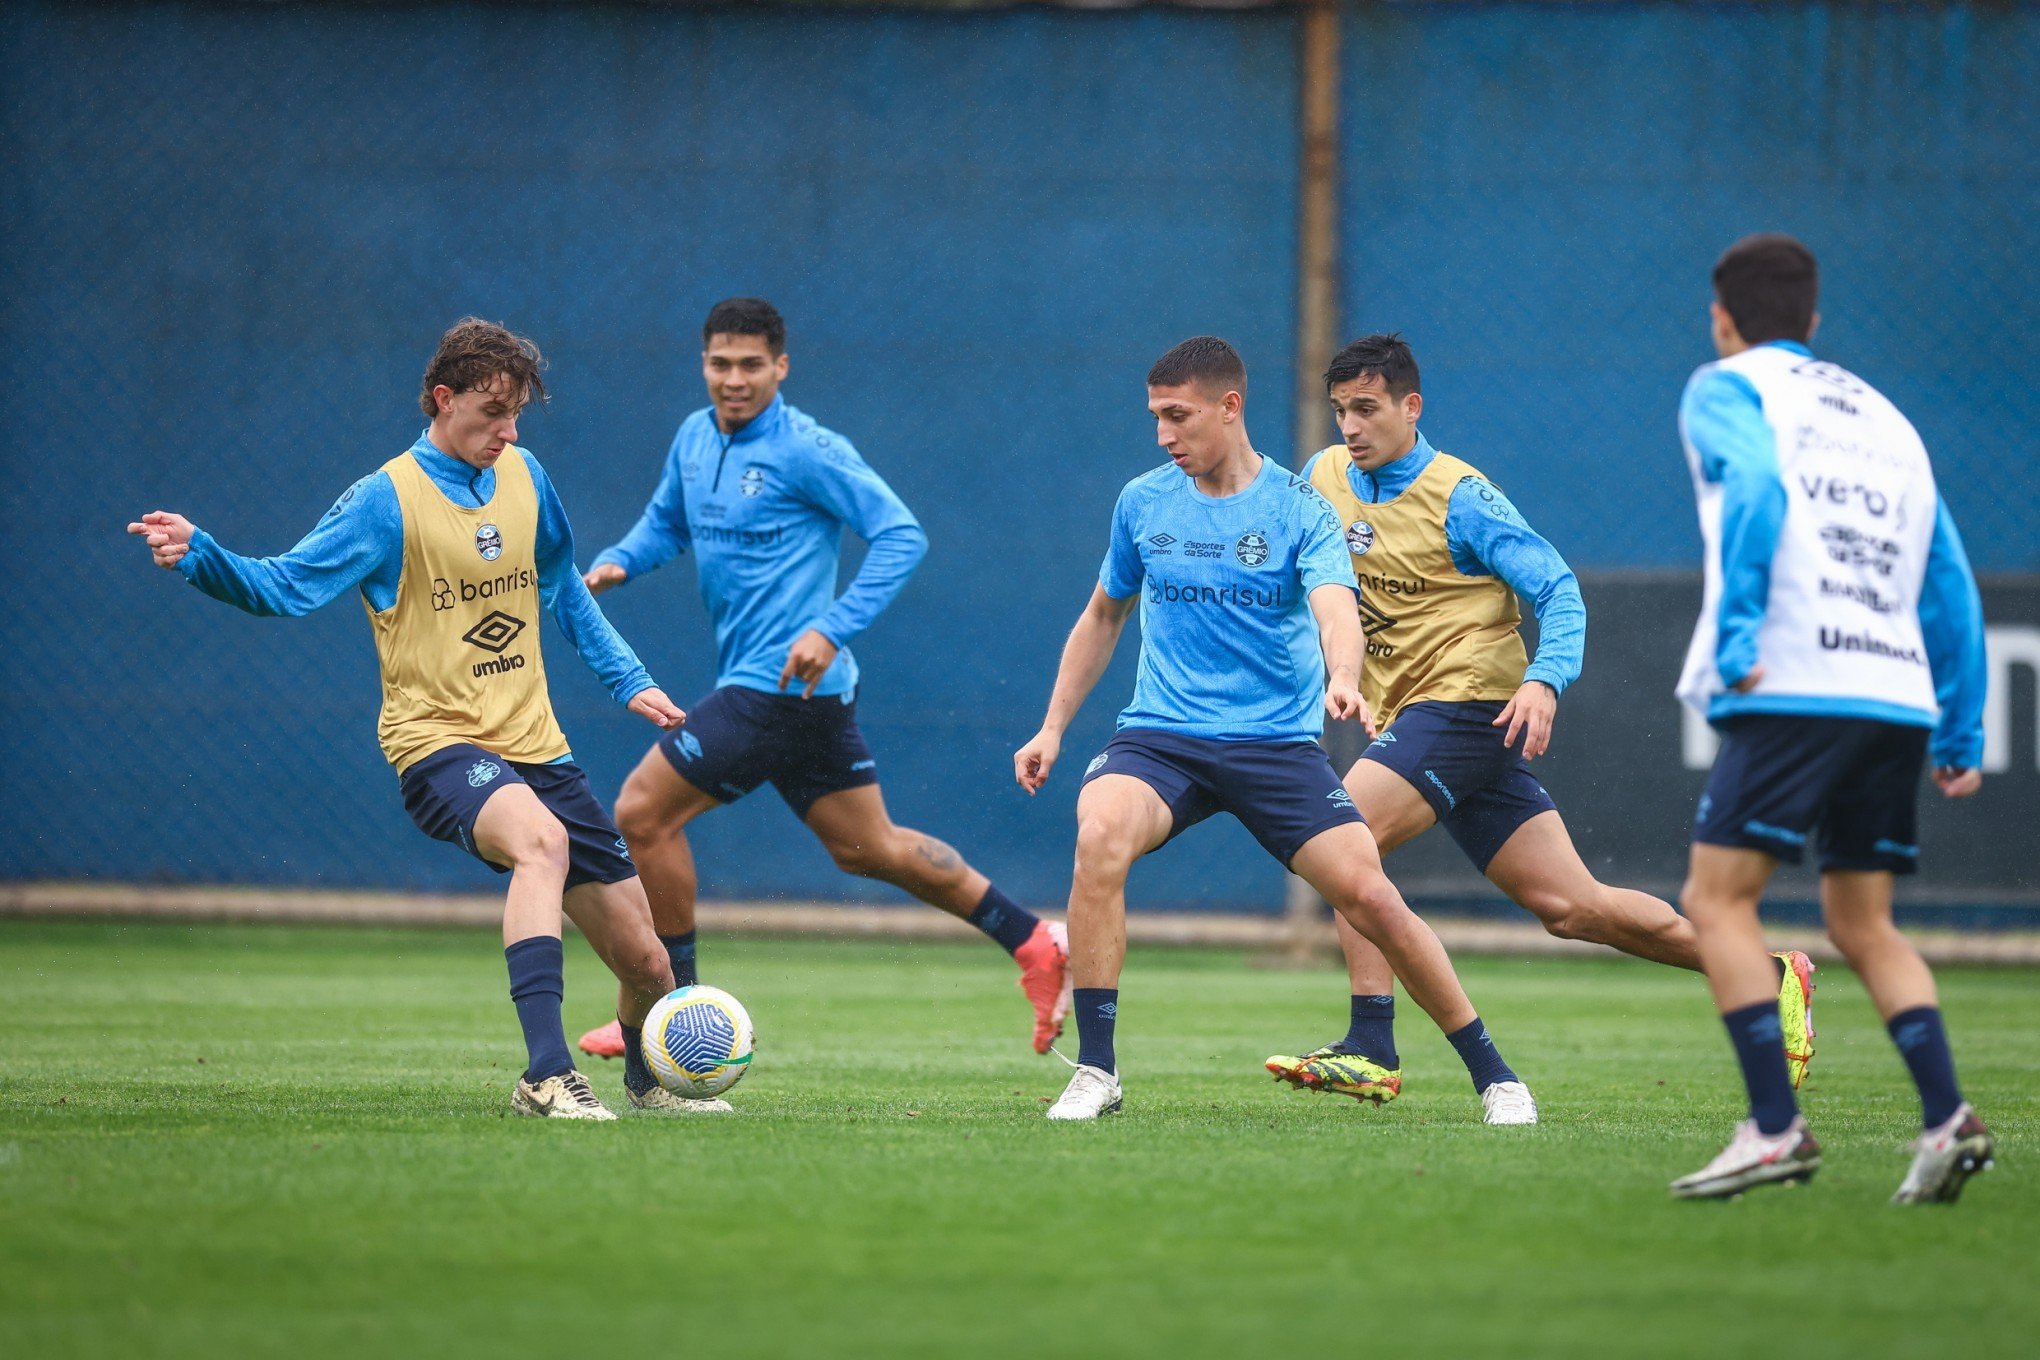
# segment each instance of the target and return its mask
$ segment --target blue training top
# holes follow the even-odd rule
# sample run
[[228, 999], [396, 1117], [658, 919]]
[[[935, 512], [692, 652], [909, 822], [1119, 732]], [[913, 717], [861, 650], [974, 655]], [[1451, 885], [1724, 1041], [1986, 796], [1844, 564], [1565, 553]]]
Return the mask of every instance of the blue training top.
[[[1523, 678], [1544, 682], [1560, 693], [1582, 673], [1587, 614], [1576, 577], [1556, 548], [1535, 531], [1500, 490], [1482, 480], [1463, 478], [1448, 500], [1445, 532], [1454, 567], [1465, 576], [1496, 576], [1518, 595], [1530, 601], [1539, 626], [1538, 648]], [[1432, 463], [1437, 453], [1420, 431], [1412, 451], [1370, 473], [1351, 465], [1347, 480], [1357, 499], [1374, 505], [1400, 497]], [[1304, 477], [1310, 477], [1320, 453], [1305, 466]]]
[[[1722, 485], [1721, 525], [1722, 589], [1717, 616], [1716, 664], [1723, 683], [1733, 686], [1758, 663], [1757, 638], [1768, 605], [1772, 567], [1789, 501], [1772, 431], [1756, 388], [1744, 375], [1710, 366], [1698, 369], [1682, 395], [1680, 421], [1700, 459], [1702, 477]], [[1936, 519], [1920, 595], [1918, 614], [1940, 711], [1929, 750], [1935, 765], [1980, 768], [1984, 744], [1983, 715], [1988, 675], [1980, 597], [1962, 540], [1943, 498], [1937, 497]], [[1763, 700], [1730, 693], [1717, 697], [1710, 708], [1710, 719], [1756, 710]], [[1795, 341], [1765, 342], [1810, 359], [1811, 350]], [[1833, 711], [1809, 697], [1806, 712], [1816, 716]]]
[[[596, 556], [595, 564], [617, 564], [633, 579], [694, 547], [699, 587], [717, 632], [718, 684], [777, 694], [789, 649], [806, 630], [818, 630], [841, 650], [814, 690], [829, 697], [855, 692], [859, 672], [847, 643], [864, 630], [897, 594], [927, 551], [927, 537], [911, 512], [847, 440], [778, 398], [734, 434], [723, 435], [710, 407], [688, 416], [672, 440], [659, 484], [637, 523], [621, 541]], [[842, 528], [846, 525], [868, 542], [868, 554], [849, 588], [836, 599]]]
[[[380, 469], [350, 486], [300, 542], [281, 556], [254, 559], [231, 552], [195, 526], [189, 552], [178, 564], [182, 577], [207, 594], [258, 616], [302, 616], [358, 586], [370, 607], [380, 613], [394, 607], [403, 561], [403, 521], [395, 485]], [[572, 530], [555, 488], [534, 456], [519, 447], [533, 480], [539, 511], [536, 552], [541, 605], [550, 612], [572, 646], [620, 703], [655, 684], [643, 664], [604, 616], [575, 567]], [[495, 494], [495, 469], [479, 469], [441, 452], [423, 432], [409, 451], [440, 491], [458, 505], [486, 506]]]
[[1140, 590], [1141, 649], [1134, 697], [1118, 718], [1118, 728], [1150, 728], [1215, 740], [1270, 741], [1313, 739], [1322, 732], [1325, 668], [1308, 594], [1321, 585], [1355, 586], [1351, 562], [1332, 506], [1305, 481], [1263, 456], [1260, 472], [1244, 490], [1224, 498], [1208, 497], [1172, 462], [1129, 482], [1118, 498], [1099, 582], [1108, 596], [1124, 600]]

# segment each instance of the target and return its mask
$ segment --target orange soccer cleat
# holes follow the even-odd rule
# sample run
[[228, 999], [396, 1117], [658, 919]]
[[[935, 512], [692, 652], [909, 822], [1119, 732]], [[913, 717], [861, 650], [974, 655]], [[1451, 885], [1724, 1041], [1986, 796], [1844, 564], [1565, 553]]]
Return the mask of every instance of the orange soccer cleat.
[[1018, 983], [1034, 1008], [1033, 1048], [1039, 1054], [1045, 1054], [1062, 1031], [1071, 1003], [1066, 926], [1045, 920], [1013, 955], [1023, 971]]
[[626, 1052], [620, 1021], [612, 1020], [607, 1024], [585, 1033], [578, 1041], [578, 1047], [587, 1054], [606, 1059], [621, 1058]]

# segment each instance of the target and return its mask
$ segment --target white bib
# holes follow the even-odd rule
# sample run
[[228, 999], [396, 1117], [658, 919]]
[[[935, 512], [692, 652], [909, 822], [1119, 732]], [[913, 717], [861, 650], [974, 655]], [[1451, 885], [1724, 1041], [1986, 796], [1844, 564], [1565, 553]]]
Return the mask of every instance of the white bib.
[[[1914, 427], [1886, 397], [1840, 366], [1775, 346], [1758, 346], [1712, 366], [1742, 376], [1755, 387], [1774, 440], [1788, 507], [1772, 561], [1769, 596], [1756, 644], [1764, 676], [1750, 696], [1752, 708], [1799, 697], [1815, 701], [1796, 711], [1819, 712], [1829, 700], [1838, 708], [1890, 707], [1914, 710], [1930, 724], [1939, 714], [1917, 607], [1937, 516], [1937, 493], [1927, 453]], [[1705, 596], [1678, 690], [1681, 699], [1704, 714], [1726, 691], [1715, 664], [1718, 610], [1723, 588], [1721, 559], [1722, 485], [1704, 478], [1700, 456], [1682, 428], [1705, 547]]]

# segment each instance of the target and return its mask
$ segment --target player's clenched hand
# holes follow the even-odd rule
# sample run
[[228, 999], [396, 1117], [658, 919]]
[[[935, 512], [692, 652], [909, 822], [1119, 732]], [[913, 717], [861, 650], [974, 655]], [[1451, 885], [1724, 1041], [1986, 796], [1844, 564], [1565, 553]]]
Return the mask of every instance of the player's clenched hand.
[[1060, 736], [1045, 729], [1039, 732], [1014, 754], [1016, 781], [1031, 797], [1045, 784], [1060, 752]]
[[810, 629], [799, 637], [789, 651], [779, 682], [779, 688], [783, 693], [790, 683], [807, 682], [801, 698], [811, 698], [817, 685], [836, 657], [839, 648], [819, 631]]
[[189, 551], [194, 527], [184, 516], [168, 512], [153, 511], [144, 515], [140, 521], [130, 523], [127, 528], [128, 534], [142, 536], [151, 550], [156, 566], [173, 570]]
[[1543, 681], [1525, 681], [1492, 723], [1496, 726], [1507, 726], [1504, 742], [1505, 747], [1514, 747], [1520, 730], [1524, 735], [1522, 753], [1526, 759], [1537, 757], [1549, 749], [1551, 732], [1555, 720], [1557, 693]]
[[1951, 799], [1957, 799], [1969, 797], [1977, 793], [1981, 786], [1981, 771], [1977, 769], [1946, 766], [1936, 766], [1932, 774], [1933, 780], [1944, 796]]
[[686, 716], [683, 710], [672, 703], [662, 690], [652, 687], [639, 692], [628, 701], [627, 708], [652, 722], [662, 729], [670, 729], [682, 725]]
[[1734, 692], [1740, 694], [1746, 694], [1751, 692], [1764, 680], [1765, 672], [1763, 665], [1759, 664], [1754, 666], [1739, 680], [1729, 687]]
[[595, 566], [585, 573], [583, 579], [591, 594], [598, 595], [615, 586], [624, 583], [628, 575], [622, 566], [614, 563], [603, 563]]

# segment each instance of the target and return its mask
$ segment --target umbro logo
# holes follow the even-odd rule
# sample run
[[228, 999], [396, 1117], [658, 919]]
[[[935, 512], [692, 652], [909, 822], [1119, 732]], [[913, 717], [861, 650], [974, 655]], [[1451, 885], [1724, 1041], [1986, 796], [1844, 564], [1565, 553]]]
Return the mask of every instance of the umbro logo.
[[1166, 533], [1157, 533], [1149, 538], [1150, 545], [1159, 548], [1167, 548], [1173, 545], [1177, 540], [1172, 536]]
[[493, 654], [499, 654], [515, 641], [526, 626], [524, 621], [501, 611], [492, 611], [462, 636], [462, 640]]

